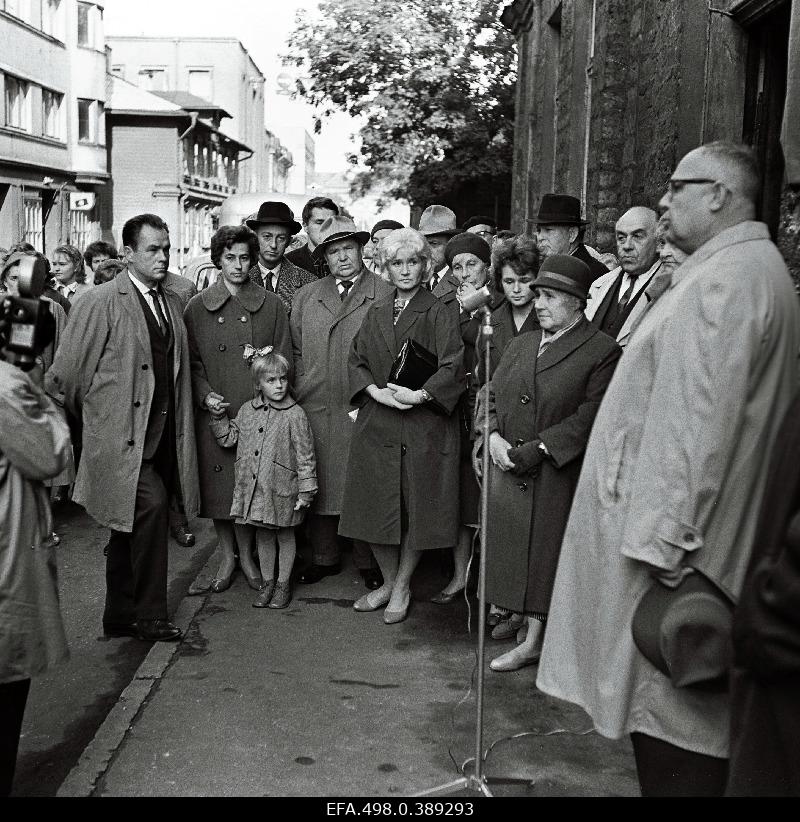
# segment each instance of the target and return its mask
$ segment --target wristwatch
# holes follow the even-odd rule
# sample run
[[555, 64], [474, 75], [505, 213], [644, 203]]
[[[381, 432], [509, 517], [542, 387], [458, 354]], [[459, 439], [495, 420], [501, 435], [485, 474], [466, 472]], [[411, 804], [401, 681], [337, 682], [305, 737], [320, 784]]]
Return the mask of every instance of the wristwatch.
[[420, 393], [424, 402], [428, 402], [432, 400], [432, 397], [426, 389], [422, 388], [421, 390], [420, 388]]

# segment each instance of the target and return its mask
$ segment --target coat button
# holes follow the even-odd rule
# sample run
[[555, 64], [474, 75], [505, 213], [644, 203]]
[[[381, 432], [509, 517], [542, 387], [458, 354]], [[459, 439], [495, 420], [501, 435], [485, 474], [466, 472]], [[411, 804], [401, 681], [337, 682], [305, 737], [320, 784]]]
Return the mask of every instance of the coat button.
[[524, 492], [526, 491], [528, 487], [527, 483], [522, 483], [518, 486], [521, 491]]
[[515, 446], [518, 447], [524, 445], [524, 440], [520, 438], [519, 438], [515, 440]]
[[218, 317], [218, 323], [220, 324], [224, 324], [225, 320], [226, 319], [222, 316]]
[[219, 473], [223, 470], [221, 465], [217, 464], [214, 467], [214, 472]]
[[252, 475], [252, 479], [257, 479], [257, 475], [255, 473], [253, 474]]
[[161, 413], [162, 416], [166, 416], [168, 412], [165, 410], [164, 409]]
[[138, 408], [141, 406], [141, 402], [137, 400], [133, 403], [134, 407]]
[[220, 345], [219, 343], [218, 349], [221, 353], [222, 352], [226, 351], [227, 347], [226, 344], [222, 343]]
[[143, 364], [142, 366], [142, 370], [145, 371], [146, 371], [150, 368], [149, 367], [147, 364]]
[[246, 316], [242, 316], [238, 319], [243, 323], [247, 323], [247, 321], [248, 321]]
[[519, 401], [523, 404], [528, 404], [530, 401], [530, 397], [527, 395], [522, 395]]
[[401, 454], [406, 454], [407, 450], [406, 446], [405, 445], [401, 445]]
[[264, 431], [263, 427], [261, 427], [258, 429], [259, 433], [263, 433]]
[[132, 447], [135, 445], [135, 441], [133, 440], [128, 440], [127, 445], [128, 443], [128, 446]]
[[688, 542], [692, 542], [695, 538], [694, 534], [688, 532], [684, 534], [684, 540]]
[[259, 455], [259, 451], [257, 449], [254, 453], [255, 456], [258, 456]]

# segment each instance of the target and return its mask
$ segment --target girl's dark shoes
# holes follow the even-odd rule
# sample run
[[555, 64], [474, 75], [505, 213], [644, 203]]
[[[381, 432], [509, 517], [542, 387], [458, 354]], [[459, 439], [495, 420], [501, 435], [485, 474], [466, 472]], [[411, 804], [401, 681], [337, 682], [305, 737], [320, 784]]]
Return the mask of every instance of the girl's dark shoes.
[[290, 582], [288, 581], [284, 582], [278, 581], [275, 585], [274, 592], [269, 603], [269, 608], [276, 609], [286, 608], [290, 604], [292, 596]]
[[274, 578], [263, 582], [263, 585], [256, 600], [252, 603], [252, 607], [259, 608], [265, 608], [270, 606], [270, 601], [272, 598], [276, 587]]

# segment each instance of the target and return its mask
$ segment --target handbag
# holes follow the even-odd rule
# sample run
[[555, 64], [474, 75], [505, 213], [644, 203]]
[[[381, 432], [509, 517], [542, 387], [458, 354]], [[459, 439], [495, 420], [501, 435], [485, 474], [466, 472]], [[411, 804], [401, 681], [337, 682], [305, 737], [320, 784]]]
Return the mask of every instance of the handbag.
[[733, 604], [725, 594], [701, 573], [693, 570], [676, 588], [670, 588], [657, 581], [647, 590], [637, 606], [632, 619], [631, 627], [634, 643], [645, 658], [670, 679], [674, 687], [693, 687], [711, 691], [726, 690], [732, 659], [732, 637]]
[[419, 343], [408, 337], [403, 344], [391, 368], [387, 382], [393, 383], [414, 390], [418, 390], [438, 371], [438, 360], [436, 356]]

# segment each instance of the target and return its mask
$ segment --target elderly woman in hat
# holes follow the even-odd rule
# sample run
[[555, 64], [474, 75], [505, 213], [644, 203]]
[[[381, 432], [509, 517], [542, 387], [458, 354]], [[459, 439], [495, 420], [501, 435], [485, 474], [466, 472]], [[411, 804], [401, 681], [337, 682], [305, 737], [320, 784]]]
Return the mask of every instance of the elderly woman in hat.
[[493, 671], [511, 671], [538, 662], [561, 544], [591, 427], [622, 350], [615, 341], [593, 326], [583, 315], [592, 274], [586, 265], [572, 256], [552, 255], [545, 260], [533, 284], [539, 330], [516, 337], [508, 345], [488, 386], [490, 420], [488, 445], [491, 471], [487, 552], [486, 594], [489, 601], [528, 617], [527, 633], [518, 646], [490, 662]]
[[467, 391], [462, 395], [459, 405], [461, 442], [460, 475], [460, 525], [458, 542], [453, 551], [454, 566], [452, 578], [446, 587], [430, 600], [437, 604], [449, 604], [466, 586], [467, 568], [473, 534], [479, 523], [480, 492], [472, 466], [473, 424], [477, 383], [475, 379], [476, 351], [483, 312], [479, 310], [467, 311], [462, 308], [461, 301], [485, 286], [489, 287], [491, 295], [490, 309], [500, 303], [502, 296], [495, 291], [489, 276], [492, 250], [485, 239], [475, 233], [465, 232], [451, 238], [445, 248], [445, 259], [457, 288], [442, 294], [439, 298], [442, 303], [451, 307], [458, 319], [461, 338], [464, 345], [464, 367], [467, 374]]
[[[220, 566], [211, 584], [200, 583], [190, 589], [190, 593], [221, 592], [230, 587], [236, 568], [237, 529], [231, 516], [234, 481], [235, 451], [220, 447], [210, 427], [211, 415], [225, 409], [229, 417], [234, 418], [242, 404], [253, 397], [253, 385], [248, 362], [244, 359], [245, 345], [258, 349], [269, 346], [291, 361], [291, 341], [288, 319], [281, 300], [250, 280], [248, 273], [259, 251], [259, 242], [255, 234], [246, 226], [223, 226], [211, 237], [211, 259], [220, 272], [219, 278], [189, 301], [184, 316], [188, 336], [193, 388], [201, 507], [200, 516], [212, 519], [221, 553]], [[263, 581], [252, 559], [249, 542], [252, 536], [245, 526], [237, 535], [249, 544], [239, 544], [239, 558], [242, 569], [251, 587], [259, 590]]]
[[[383, 576], [384, 585], [360, 598], [353, 607], [358, 611], [372, 611], [385, 606], [384, 623], [395, 623], [404, 620], [410, 604], [410, 579], [423, 550], [455, 546], [459, 523], [458, 477], [460, 444], [457, 405], [465, 387], [462, 344], [454, 311], [435, 298], [423, 284], [432, 271], [432, 250], [423, 236], [412, 228], [393, 231], [381, 244], [381, 261], [395, 288], [370, 308], [352, 345], [349, 361], [351, 402], [359, 407], [348, 458], [339, 533], [370, 544]], [[393, 364], [406, 340], [412, 340], [436, 358], [436, 369], [418, 390], [389, 382]]]

